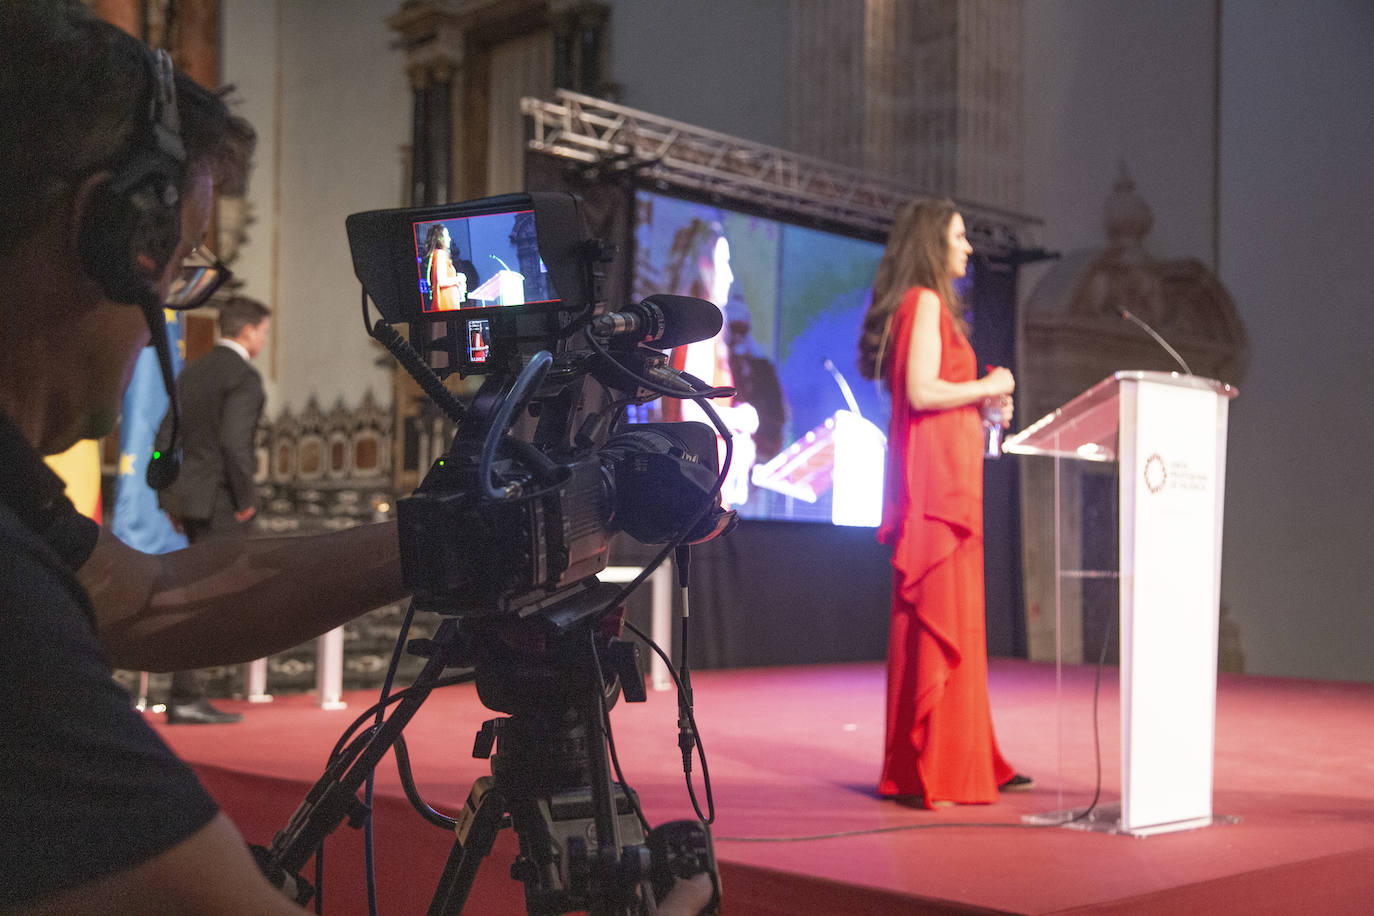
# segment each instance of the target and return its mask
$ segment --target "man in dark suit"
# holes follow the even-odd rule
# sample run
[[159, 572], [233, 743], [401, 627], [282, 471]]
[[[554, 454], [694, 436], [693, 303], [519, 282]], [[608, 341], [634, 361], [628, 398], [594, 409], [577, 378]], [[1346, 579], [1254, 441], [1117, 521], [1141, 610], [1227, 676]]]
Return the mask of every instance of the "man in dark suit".
[[[260, 374], [249, 363], [265, 346], [271, 311], [258, 301], [237, 295], [220, 306], [219, 324], [221, 337], [211, 351], [185, 368], [176, 382], [182, 415], [181, 445], [183, 454], [181, 472], [173, 484], [159, 493], [159, 504], [192, 544], [212, 539], [242, 536], [257, 509], [255, 431], [266, 399]], [[242, 716], [217, 709], [206, 699], [201, 672], [192, 670], [173, 673], [167, 713], [168, 724], [237, 722]], [[161, 448], [169, 447], [170, 415], [163, 422], [156, 439]]]

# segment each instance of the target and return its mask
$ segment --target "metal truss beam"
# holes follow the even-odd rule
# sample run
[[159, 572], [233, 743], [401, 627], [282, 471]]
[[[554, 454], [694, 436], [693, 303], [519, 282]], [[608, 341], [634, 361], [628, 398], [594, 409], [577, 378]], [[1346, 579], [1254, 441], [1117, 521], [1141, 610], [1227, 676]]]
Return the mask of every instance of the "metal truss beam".
[[[866, 236], [886, 236], [897, 207], [913, 197], [930, 195], [918, 189], [878, 179], [856, 170], [675, 121], [574, 92], [558, 90], [554, 102], [527, 97], [521, 100], [521, 112], [531, 119], [533, 128], [527, 148], [584, 165], [590, 175], [632, 172], [640, 182], [668, 190], [677, 189], [798, 219], [841, 227]], [[957, 200], [974, 246], [989, 254], [1012, 254], [1018, 250], [1021, 231], [1037, 221], [1031, 217]]]

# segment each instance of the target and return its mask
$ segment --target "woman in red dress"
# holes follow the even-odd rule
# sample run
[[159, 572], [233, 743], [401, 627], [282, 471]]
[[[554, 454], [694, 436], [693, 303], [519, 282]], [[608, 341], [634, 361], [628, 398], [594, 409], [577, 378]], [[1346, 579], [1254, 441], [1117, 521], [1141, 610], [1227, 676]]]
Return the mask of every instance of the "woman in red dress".
[[446, 311], [462, 309], [466, 297], [466, 276], [455, 269], [450, 254], [451, 237], [448, 229], [439, 223], [429, 228], [423, 257], [432, 301], [429, 311]]
[[872, 301], [864, 320], [859, 367], [865, 378], [882, 379], [892, 396], [883, 514], [878, 540], [893, 547], [894, 586], [888, 655], [886, 737], [879, 796], [905, 799], [924, 806], [994, 802], [1001, 788], [1029, 786], [1001, 756], [994, 736], [988, 699], [983, 564], [981, 410], [1000, 406], [1009, 422], [1014, 381], [1010, 370], [995, 367], [980, 379], [952, 281], [964, 276], [971, 251], [962, 217], [948, 200], [916, 200], [900, 209], [875, 277]]

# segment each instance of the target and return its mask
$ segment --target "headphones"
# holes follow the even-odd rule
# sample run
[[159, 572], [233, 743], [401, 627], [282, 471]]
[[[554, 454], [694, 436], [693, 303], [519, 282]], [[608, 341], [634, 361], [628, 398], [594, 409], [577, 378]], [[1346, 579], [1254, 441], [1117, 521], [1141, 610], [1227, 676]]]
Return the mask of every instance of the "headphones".
[[159, 286], [160, 279], [181, 238], [180, 186], [186, 159], [177, 110], [174, 68], [169, 53], [161, 49], [145, 54], [150, 70], [148, 118], [133, 137], [129, 156], [115, 170], [113, 176], [94, 190], [77, 235], [83, 267], [111, 301], [136, 305], [142, 308], [158, 358], [172, 416], [171, 440], [167, 450], [150, 455], [144, 478], [152, 489], [162, 490], [175, 481], [180, 469], [180, 415]]
[[148, 118], [133, 137], [129, 155], [115, 170], [111, 178], [95, 189], [83, 216], [77, 240], [83, 267], [111, 301], [140, 305], [146, 310], [162, 310], [157, 286], [167, 263], [180, 242], [181, 228], [179, 189], [187, 157], [180, 134], [173, 63], [165, 49], [146, 54], [150, 70]]

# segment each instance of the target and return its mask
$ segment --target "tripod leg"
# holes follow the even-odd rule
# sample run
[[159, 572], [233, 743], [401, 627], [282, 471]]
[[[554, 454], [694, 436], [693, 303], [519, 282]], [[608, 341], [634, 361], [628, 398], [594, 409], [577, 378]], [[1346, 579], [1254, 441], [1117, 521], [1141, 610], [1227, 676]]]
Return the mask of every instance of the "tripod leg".
[[354, 757], [342, 757], [334, 762], [310, 791], [286, 828], [275, 837], [269, 852], [268, 866], [290, 874], [296, 874], [317, 851], [324, 840], [344, 819], [367, 813], [357, 798], [357, 791], [380, 760], [391, 748], [403, 729], [427, 697], [447, 664], [454, 658], [461, 645], [456, 621], [450, 617], [441, 623], [434, 637], [435, 651], [395, 709]]
[[484, 776], [475, 781], [471, 789], [456, 831], [457, 835], [430, 906], [429, 916], [458, 916], [464, 907], [481, 861], [490, 853], [506, 813], [505, 799], [501, 792], [494, 789], [492, 776]]

